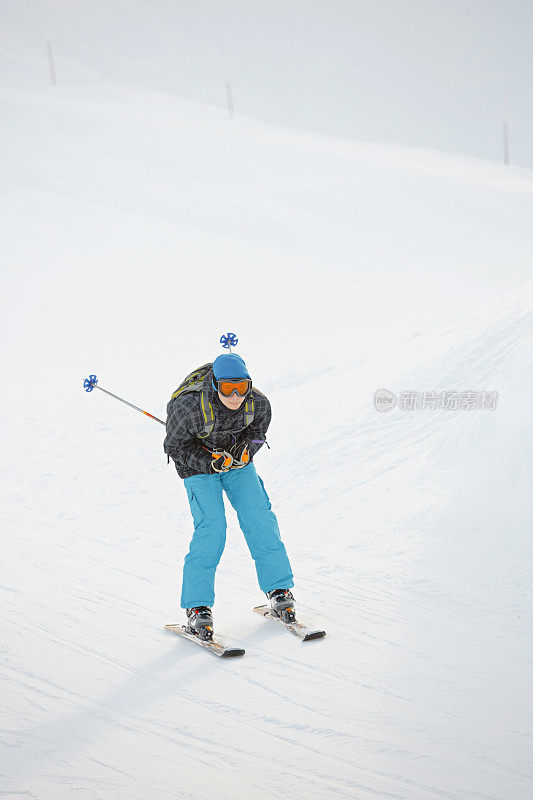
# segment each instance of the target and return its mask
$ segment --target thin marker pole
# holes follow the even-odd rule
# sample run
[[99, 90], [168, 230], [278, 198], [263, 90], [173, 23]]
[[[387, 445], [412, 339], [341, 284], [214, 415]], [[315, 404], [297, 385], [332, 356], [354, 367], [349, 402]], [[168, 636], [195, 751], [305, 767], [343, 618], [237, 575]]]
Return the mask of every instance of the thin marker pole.
[[225, 54], [222, 55], [224, 72], [226, 80], [225, 85], [226, 91], [226, 95], [228, 111], [228, 115], [231, 120], [234, 116], [234, 109], [231, 83], [229, 77], [229, 71], [227, 61]]
[[57, 81], [54, 62], [51, 42], [47, 42], [47, 47], [49, 66], [50, 72], [51, 82], [53, 86], [57, 86]]
[[226, 91], [228, 111], [229, 118], [232, 119], [234, 116], [234, 111], [231, 82], [226, 82]]
[[503, 133], [503, 160], [505, 165], [509, 165], [510, 161], [509, 156], [509, 141], [508, 132], [507, 109], [507, 96], [505, 91], [502, 99]]

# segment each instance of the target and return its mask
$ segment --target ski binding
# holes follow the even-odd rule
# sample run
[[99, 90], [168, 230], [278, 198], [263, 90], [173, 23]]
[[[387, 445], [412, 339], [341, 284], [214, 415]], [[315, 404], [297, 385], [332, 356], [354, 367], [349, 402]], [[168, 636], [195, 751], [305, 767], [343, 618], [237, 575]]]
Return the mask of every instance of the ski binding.
[[327, 633], [322, 630], [312, 629], [297, 620], [286, 622], [279, 616], [267, 605], [263, 605], [253, 608], [254, 612], [268, 619], [270, 619], [280, 624], [296, 636], [302, 641], [308, 641], [324, 637]]
[[227, 647], [219, 640], [215, 637], [208, 640], [200, 638], [197, 634], [193, 634], [188, 631], [185, 626], [178, 624], [168, 624], [164, 626], [166, 630], [192, 641], [208, 650], [218, 657], [224, 658], [237, 657], [245, 654], [245, 650], [240, 648]]

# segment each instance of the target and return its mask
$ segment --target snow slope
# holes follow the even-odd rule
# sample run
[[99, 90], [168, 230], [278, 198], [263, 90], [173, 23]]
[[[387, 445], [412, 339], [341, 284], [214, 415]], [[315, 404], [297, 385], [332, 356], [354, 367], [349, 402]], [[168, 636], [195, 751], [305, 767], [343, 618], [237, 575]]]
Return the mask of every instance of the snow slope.
[[[392, 146], [353, 143], [259, 123], [171, 97], [117, 85], [35, 88], [29, 79], [1, 89], [7, 124], [1, 133], [3, 165], [3, 356], [2, 609], [2, 796], [46, 799], [302, 798], [527, 800], [533, 791], [531, 682], [532, 650], [530, 467], [531, 338], [532, 174], [485, 162]], [[256, 458], [292, 557], [301, 614], [324, 625], [328, 639], [303, 645], [249, 612], [261, 599], [247, 551], [230, 508], [228, 544], [217, 578], [217, 632], [247, 649], [244, 659], [222, 662], [161, 630], [176, 618], [181, 565], [192, 529], [184, 490], [162, 453], [163, 428], [99, 393], [82, 394], [82, 378], [96, 371], [102, 385], [160, 416], [179, 378], [217, 353], [217, 338], [225, 329], [238, 331], [241, 353], [274, 407], [269, 444]], [[497, 390], [497, 411], [375, 411], [372, 397], [380, 386], [394, 391]]]

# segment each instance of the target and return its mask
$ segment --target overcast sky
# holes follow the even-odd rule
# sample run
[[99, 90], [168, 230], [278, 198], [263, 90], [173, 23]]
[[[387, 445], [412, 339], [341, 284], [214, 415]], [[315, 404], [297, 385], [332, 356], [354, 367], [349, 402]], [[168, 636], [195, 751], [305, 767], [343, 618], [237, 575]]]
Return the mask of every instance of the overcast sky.
[[268, 121], [358, 139], [429, 147], [497, 160], [502, 159], [502, 96], [508, 94], [511, 163], [533, 168], [533, 0], [242, 0], [32, 0], [1, 0], [0, 83], [28, 86], [49, 79], [45, 42], [52, 40], [60, 91], [61, 86], [119, 83], [176, 93], [180, 96], [225, 107], [225, 80], [231, 80], [236, 114], [246, 113]]

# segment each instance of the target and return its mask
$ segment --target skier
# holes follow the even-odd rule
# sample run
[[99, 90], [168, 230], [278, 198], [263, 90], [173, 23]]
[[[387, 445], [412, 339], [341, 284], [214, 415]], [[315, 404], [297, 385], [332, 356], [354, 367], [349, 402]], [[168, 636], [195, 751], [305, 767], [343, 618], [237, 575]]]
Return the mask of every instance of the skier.
[[194, 534], [184, 563], [181, 602], [181, 607], [186, 610], [189, 631], [204, 639], [212, 639], [215, 572], [225, 546], [226, 526], [223, 498], [224, 490], [238, 516], [238, 520], [255, 564], [259, 586], [269, 599], [273, 611], [285, 621], [294, 621], [293, 575], [277, 522], [262, 480], [256, 472], [252, 459], [266, 441], [265, 435], [271, 420], [271, 408], [268, 398], [254, 387], [244, 361], [240, 356], [231, 353], [218, 356], [212, 364], [207, 364], [189, 375], [174, 394], [168, 405], [164, 450], [174, 461], [179, 477], [183, 478], [194, 523]]

